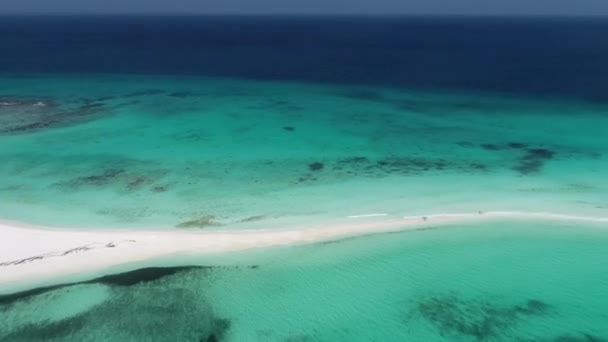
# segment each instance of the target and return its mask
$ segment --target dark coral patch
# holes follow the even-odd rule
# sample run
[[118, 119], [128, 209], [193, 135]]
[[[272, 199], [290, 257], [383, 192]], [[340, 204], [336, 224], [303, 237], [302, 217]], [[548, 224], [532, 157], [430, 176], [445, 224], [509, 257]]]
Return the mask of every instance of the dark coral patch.
[[0, 305], [4, 305], [11, 304], [18, 301], [28, 299], [35, 296], [49, 292], [53, 290], [61, 288], [67, 285], [53, 285], [55, 286], [42, 287], [20, 292], [10, 294], [6, 295], [0, 295]]
[[129, 190], [133, 190], [141, 188], [144, 185], [148, 182], [147, 178], [143, 176], [135, 176], [127, 182], [127, 184], [126, 188]]
[[[439, 158], [428, 158], [416, 156], [394, 156], [376, 160], [363, 156], [353, 156], [339, 159], [328, 165], [324, 165], [325, 169], [331, 170], [326, 176], [343, 177], [360, 176], [378, 178], [394, 175], [412, 175], [430, 172], [447, 171], [452, 171], [474, 173], [487, 172], [491, 169], [485, 164], [473, 161], [459, 160], [450, 160]], [[297, 182], [300, 183], [315, 180], [310, 173], [300, 176]], [[323, 168], [321, 163], [309, 164], [309, 171], [318, 171]]]
[[214, 319], [213, 324], [212, 330], [213, 332], [206, 336], [199, 338], [199, 342], [219, 342], [225, 340], [225, 336], [230, 328], [231, 324], [229, 320], [225, 319]]
[[501, 146], [494, 144], [489, 144], [485, 143], [487, 144], [482, 144], [480, 145], [483, 149], [488, 150], [494, 151], [499, 150], [503, 149], [502, 148]]
[[377, 164], [380, 168], [391, 172], [412, 173], [416, 173], [434, 170], [443, 170], [450, 166], [448, 162], [442, 159], [430, 159], [418, 157], [389, 157], [391, 158], [386, 158], [377, 162]]
[[[115, 341], [142, 341], [151, 339], [161, 341], [226, 341], [232, 322], [216, 315], [213, 307], [199, 291], [184, 287], [181, 283], [181, 272], [188, 279], [204, 280], [198, 285], [204, 285], [212, 267], [191, 266], [171, 268], [155, 268], [135, 271], [96, 279], [90, 281], [60, 286], [54, 289], [47, 288], [43, 298], [26, 298], [22, 293], [21, 300], [44, 303], [55, 300], [56, 289], [65, 288], [69, 296], [69, 287], [78, 284], [102, 284], [111, 287], [112, 295], [100, 303], [71, 317], [59, 320], [42, 319], [32, 323], [28, 320], [17, 320], [7, 329], [0, 330], [0, 341], [78, 341], [89, 340], [96, 335], [101, 323], [104, 330], [111, 331]], [[12, 311], [11, 305], [0, 304], [0, 312]]]
[[309, 170], [314, 171], [319, 171], [323, 169], [324, 168], [324, 164], [321, 162], [315, 162], [308, 165]]
[[550, 306], [544, 302], [534, 299], [527, 301], [524, 305], [506, 306], [482, 300], [466, 300], [453, 295], [448, 295], [429, 298], [422, 300], [416, 305], [415, 312], [430, 323], [444, 336], [457, 335], [466, 336], [481, 341], [491, 340], [507, 336], [517, 324], [532, 317], [544, 315], [550, 311]]
[[590, 334], [586, 333], [580, 333], [582, 334], [565, 335], [561, 335], [549, 341], [553, 342], [607, 342], [608, 340], [604, 338]]
[[313, 175], [308, 174], [298, 178], [296, 182], [297, 183], [313, 182], [318, 180], [317, 178], [312, 176]]
[[535, 148], [531, 149], [527, 149], [527, 155], [523, 157], [528, 158], [535, 158], [548, 159], [552, 159], [556, 153], [552, 151], [544, 148]]
[[180, 267], [155, 267], [139, 269], [133, 271], [105, 276], [96, 279], [88, 283], [98, 283], [117, 286], [131, 286], [153, 281], [157, 280], [183, 272], [203, 268], [199, 266], [184, 266]]
[[266, 216], [262, 215], [258, 215], [254, 216], [250, 216], [237, 221], [241, 223], [254, 222], [262, 220], [266, 218]]
[[80, 106], [68, 105], [61, 105], [51, 98], [42, 97], [38, 98], [16, 97], [6, 97], [0, 97], [0, 133], [19, 134], [23, 134], [35, 132], [46, 128], [63, 127], [84, 122], [91, 120], [105, 108], [104, 104], [93, 100], [86, 99], [82, 101]]
[[291, 132], [295, 131], [295, 127], [291, 126], [285, 126], [284, 125], [283, 130], [290, 132]]
[[539, 160], [520, 160], [520, 161], [513, 169], [523, 175], [528, 175], [530, 174], [539, 172], [542, 168], [544, 164], [544, 162]]
[[507, 144], [508, 147], [512, 149], [521, 149], [526, 147], [528, 145], [521, 143], [515, 142], [511, 142]]
[[[116, 166], [102, 169], [96, 173], [83, 176], [79, 176], [63, 181], [58, 182], [54, 184], [66, 191], [71, 191], [78, 190], [89, 187], [113, 187], [118, 190], [133, 191], [137, 191], [146, 187], [150, 186], [155, 182], [161, 179], [166, 173], [164, 170], [149, 170], [138, 169], [130, 170], [124, 167], [126, 163], [120, 162], [109, 162], [103, 165], [109, 165]], [[161, 192], [163, 186], [167, 187], [167, 185], [158, 185], [162, 188], [152, 189], [156, 192]]]
[[152, 192], [159, 193], [165, 192], [169, 189], [169, 185], [155, 185], [157, 186], [153, 186], [151, 189]]
[[208, 215], [192, 220], [183, 222], [176, 225], [177, 228], [203, 228], [213, 226], [221, 226], [221, 224], [216, 221], [216, 217], [212, 215]]
[[526, 175], [534, 173], [537, 173], [541, 171], [546, 161], [554, 158], [556, 152], [543, 148], [534, 148], [530, 149], [527, 149], [525, 154], [518, 160], [518, 164], [512, 168], [517, 171], [522, 175]]
[[486, 169], [487, 171], [487, 166], [481, 163], [473, 162], [474, 163], [470, 163], [469, 165], [472, 169], [485, 171]]
[[[38, 341], [61, 340], [66, 340], [74, 333], [86, 327], [86, 319], [81, 315], [54, 322], [48, 322], [37, 324], [27, 324], [21, 327], [7, 336], [4, 341]], [[2, 337], [1, 332], [0, 337]]]
[[133, 271], [110, 275], [105, 276], [86, 281], [37, 288], [30, 290], [15, 293], [7, 295], [0, 295], [0, 305], [10, 304], [22, 300], [26, 300], [32, 297], [44, 294], [51, 291], [72, 286], [86, 284], [100, 284], [120, 286], [130, 286], [153, 281], [184, 272], [197, 269], [211, 269], [211, 266], [180, 266], [178, 267], [157, 267], [138, 269]]
[[342, 159], [337, 162], [341, 163], [368, 163], [369, 161], [368, 157], [356, 156], [354, 157], [353, 157]]
[[513, 307], [513, 310], [518, 313], [529, 315], [540, 315], [545, 314], [549, 312], [551, 308], [548, 304], [542, 301], [533, 299], [527, 301], [524, 305], [520, 305]]
[[110, 183], [114, 180], [119, 176], [125, 173], [125, 169], [106, 169], [100, 173], [88, 176], [74, 178], [70, 183], [75, 186], [88, 185], [102, 186]]

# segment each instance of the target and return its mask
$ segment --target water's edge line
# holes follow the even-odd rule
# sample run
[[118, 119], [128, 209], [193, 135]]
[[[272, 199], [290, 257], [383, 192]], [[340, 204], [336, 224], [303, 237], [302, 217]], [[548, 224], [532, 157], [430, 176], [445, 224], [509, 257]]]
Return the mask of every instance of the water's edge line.
[[352, 237], [420, 229], [435, 229], [455, 224], [488, 221], [542, 220], [547, 221], [574, 221], [594, 223], [608, 223], [608, 217], [584, 216], [545, 212], [505, 211], [477, 212], [468, 213], [445, 213], [397, 217], [390, 217], [386, 214], [375, 214], [353, 215], [327, 224], [293, 229], [265, 229], [230, 231], [213, 230], [208, 231], [144, 230], [83, 230], [37, 227], [26, 224], [0, 222], [0, 293], [6, 292], [1, 288], [11, 284], [41, 281], [82, 272], [108, 269], [115, 266], [131, 264], [176, 255], [199, 255], [218, 254], [265, 248], [328, 242]]

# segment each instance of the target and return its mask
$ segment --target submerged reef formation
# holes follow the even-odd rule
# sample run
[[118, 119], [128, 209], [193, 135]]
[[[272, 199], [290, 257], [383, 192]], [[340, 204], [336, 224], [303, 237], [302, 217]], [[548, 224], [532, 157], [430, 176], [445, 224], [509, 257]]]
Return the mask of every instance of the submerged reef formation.
[[79, 291], [101, 292], [109, 294], [99, 302], [64, 317], [55, 317], [45, 312], [40, 319], [21, 323], [5, 321], [0, 324], [0, 341], [47, 341], [86, 340], [94, 336], [99, 339], [126, 340], [143, 340], [166, 341], [173, 340], [196, 341], [224, 341], [231, 325], [230, 320], [217, 316], [213, 308], [198, 289], [194, 289], [182, 284], [184, 279], [200, 281], [203, 287], [207, 280], [211, 267], [177, 267], [175, 268], [152, 268], [103, 277], [87, 282], [52, 287], [9, 296], [0, 297], [0, 312], [8, 313], [35, 302], [52, 304], [63, 297]]
[[576, 333], [560, 335], [553, 338], [539, 339], [527, 339], [519, 340], [519, 342], [579, 342], [607, 342], [608, 340], [599, 336], [587, 333], [580, 332], [576, 332]]
[[310, 164], [309, 165], [309, 170], [312, 171], [319, 171], [323, 169], [324, 168], [324, 164], [320, 162], [314, 162]]
[[106, 105], [102, 102], [84, 99], [75, 103], [66, 104], [60, 103], [53, 98], [45, 97], [34, 97], [12, 96], [0, 95], [0, 134], [24, 134], [36, 132], [43, 129], [68, 126], [92, 120], [98, 115], [104, 112]]
[[519, 305], [506, 305], [489, 301], [484, 299], [468, 299], [452, 294], [424, 298], [416, 303], [411, 317], [420, 317], [435, 327], [440, 334], [445, 337], [460, 335], [480, 341], [487, 341], [511, 336], [517, 324], [525, 320], [529, 320], [533, 317], [550, 314], [552, 308], [549, 304], [537, 299], [530, 299]]
[[520, 156], [519, 163], [513, 169], [517, 171], [524, 175], [539, 172], [543, 167], [545, 162], [554, 158], [555, 152], [544, 148], [533, 148], [529, 149], [526, 149], [524, 155]]
[[154, 184], [160, 180], [167, 174], [167, 170], [142, 167], [134, 167], [125, 163], [115, 162], [115, 165], [84, 175], [75, 175], [66, 180], [57, 182], [54, 185], [65, 191], [76, 191], [91, 188], [98, 188], [110, 186], [126, 191], [136, 191], [144, 188], [148, 188], [153, 192], [160, 193], [168, 190], [171, 184]]
[[461, 159], [451, 160], [440, 158], [417, 156], [392, 156], [381, 158], [371, 158], [364, 156], [354, 156], [324, 161], [315, 161], [306, 165], [306, 172], [297, 175], [295, 183], [302, 183], [313, 182], [323, 180], [331, 180], [355, 177], [378, 178], [393, 176], [420, 175], [425, 173], [444, 172], [483, 173], [490, 171], [490, 166], [478, 161]]
[[489, 167], [481, 162], [464, 160], [454, 160], [450, 161], [442, 158], [399, 156], [392, 156], [379, 159], [374, 159], [363, 156], [355, 156], [324, 162], [318, 161], [308, 164], [307, 172], [298, 177], [297, 183], [301, 183], [319, 180], [321, 176], [326, 178], [365, 177], [379, 178], [397, 175], [417, 175], [432, 172], [457, 172], [476, 173], [489, 171]]
[[212, 215], [205, 215], [205, 216], [195, 219], [183, 222], [180, 223], [176, 225], [176, 228], [203, 228], [217, 226], [221, 226], [221, 223], [220, 223], [216, 221], [216, 217]]
[[[504, 144], [486, 143], [482, 143], [477, 146], [486, 151], [500, 153], [500, 154], [505, 153], [505, 156], [511, 157], [515, 157], [515, 165], [509, 166], [512, 170], [516, 171], [521, 175], [529, 175], [541, 172], [544, 167], [546, 162], [555, 158], [558, 153], [554, 150], [544, 147], [533, 147], [528, 144], [520, 142], [511, 142]], [[476, 147], [476, 144], [468, 141], [460, 141], [455, 144], [465, 148], [471, 148]]]

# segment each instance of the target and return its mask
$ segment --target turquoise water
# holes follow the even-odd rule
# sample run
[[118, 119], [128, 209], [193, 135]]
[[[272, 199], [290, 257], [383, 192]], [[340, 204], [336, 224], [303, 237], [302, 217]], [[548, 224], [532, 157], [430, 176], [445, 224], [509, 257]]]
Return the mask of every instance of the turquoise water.
[[366, 213], [417, 214], [442, 211], [519, 210], [557, 211], [600, 216], [606, 213], [608, 184], [600, 181], [608, 170], [605, 104], [552, 98], [528, 98], [488, 93], [423, 91], [368, 86], [193, 77], [116, 75], [54, 75], [2, 76], [0, 84], [0, 212], [2, 218], [47, 225], [77, 227], [245, 227], [255, 221], [267, 227], [279, 224], [302, 222]]
[[[169, 269], [110, 277], [18, 297], [0, 297], [0, 341], [7, 341], [329, 341], [606, 341], [608, 337], [608, 275], [604, 262], [608, 257], [608, 234], [602, 225], [570, 225], [554, 223], [522, 222], [518, 223], [497, 223], [380, 235], [346, 240], [340, 242], [245, 253], [231, 256], [233, 266]], [[201, 263], [193, 257], [191, 263]]]
[[[31, 75], [0, 80], [0, 168], [0, 214], [2, 218], [54, 226], [192, 229], [226, 229], [287, 227], [317, 223], [349, 215], [376, 213], [404, 215], [485, 210], [548, 211], [581, 215], [606, 216], [608, 212], [608, 183], [601, 181], [608, 170], [605, 104], [550, 98], [527, 98], [488, 93], [425, 91], [365, 86], [186, 77], [101, 75], [55, 76]], [[0, 298], [0, 341], [98, 340], [125, 341], [157, 340], [206, 341], [604, 341], [607, 337], [608, 281], [604, 265], [608, 235], [597, 226], [527, 223], [500, 223], [357, 238], [340, 242], [221, 256], [210, 267], [155, 270], [62, 287], [14, 300]], [[205, 260], [192, 258], [171, 265], [205, 264]]]
[[[542, 211], [572, 215], [608, 217], [608, 103], [606, 95], [608, 69], [604, 19], [574, 18], [245, 17], [0, 17], [0, 40], [5, 48], [0, 59], [0, 219], [71, 228], [186, 229], [239, 229], [304, 227], [343, 220], [345, 216], [385, 213], [387, 217], [500, 210]], [[141, 264], [121, 265], [100, 279], [0, 297], [0, 341], [536, 341], [547, 342], [608, 341], [608, 257], [606, 224], [524, 222], [520, 220], [346, 239], [339, 242], [213, 256], [149, 260]], [[90, 275], [82, 273], [70, 279], [84, 279]], [[12, 260], [0, 251], [0, 261]]]

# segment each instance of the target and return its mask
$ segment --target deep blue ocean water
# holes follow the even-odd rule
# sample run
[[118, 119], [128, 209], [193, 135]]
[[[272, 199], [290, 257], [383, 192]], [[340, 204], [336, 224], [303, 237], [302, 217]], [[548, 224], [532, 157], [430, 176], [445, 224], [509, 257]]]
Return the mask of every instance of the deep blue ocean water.
[[16, 17], [0, 17], [0, 41], [3, 47], [0, 56], [0, 73], [38, 72], [170, 74], [347, 83], [508, 92], [519, 94], [568, 96], [595, 101], [606, 101], [608, 97], [608, 19], [604, 18], [416, 17], [214, 17], [207, 16], [143, 17], [122, 16], [116, 17], [41, 17], [20, 16]]

